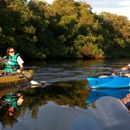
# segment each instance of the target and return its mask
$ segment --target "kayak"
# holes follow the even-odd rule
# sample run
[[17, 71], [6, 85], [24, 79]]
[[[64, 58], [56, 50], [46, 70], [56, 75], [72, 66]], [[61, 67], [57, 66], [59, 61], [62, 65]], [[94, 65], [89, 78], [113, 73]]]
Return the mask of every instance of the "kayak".
[[130, 93], [130, 92], [129, 88], [124, 88], [126, 89], [92, 89], [87, 99], [86, 98], [86, 103], [89, 104], [94, 102], [100, 98], [106, 96], [110, 96], [115, 98], [122, 99], [126, 97], [126, 95]]
[[125, 88], [129, 88], [130, 86], [130, 77], [120, 76], [103, 76], [99, 77], [88, 77], [87, 79], [89, 83], [90, 87], [90, 88], [94, 89], [103, 88], [101, 89], [108, 88], [114, 89]]
[[[31, 78], [32, 79], [34, 74], [34, 70], [24, 70], [20, 73], [22, 74], [18, 74], [14, 73], [10, 75], [6, 76], [1, 76], [0, 79], [0, 88], [4, 87], [9, 86], [17, 85], [29, 82], [30, 80], [31, 82]], [[0, 70], [1, 73], [3, 71], [1, 70]]]

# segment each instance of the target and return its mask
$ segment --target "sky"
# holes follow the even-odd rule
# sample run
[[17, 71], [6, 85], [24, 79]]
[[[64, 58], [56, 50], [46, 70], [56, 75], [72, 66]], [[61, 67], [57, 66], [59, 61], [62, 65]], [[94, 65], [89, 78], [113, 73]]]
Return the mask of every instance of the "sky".
[[[74, 0], [77, 1], [82, 1], [87, 3], [91, 5], [92, 9], [93, 14], [94, 13], [96, 12], [97, 14], [103, 12], [101, 11], [109, 12], [113, 14], [122, 15], [126, 16], [128, 19], [129, 21], [130, 19], [130, 12], [129, 14], [130, 10], [130, 0]], [[53, 3], [54, 0], [45, 0], [46, 2], [50, 4]]]

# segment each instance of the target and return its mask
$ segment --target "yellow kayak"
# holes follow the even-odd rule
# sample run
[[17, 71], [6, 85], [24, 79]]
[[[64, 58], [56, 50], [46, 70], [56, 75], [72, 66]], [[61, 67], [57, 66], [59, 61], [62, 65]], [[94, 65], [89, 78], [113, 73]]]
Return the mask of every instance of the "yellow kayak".
[[[30, 80], [31, 82], [31, 78], [32, 79], [34, 74], [34, 70], [24, 70], [20, 73], [22, 74], [15, 74], [7, 76], [4, 76], [0, 77], [0, 88], [3, 87], [17, 85], [29, 82]], [[3, 71], [1, 70], [0, 70], [1, 73]]]

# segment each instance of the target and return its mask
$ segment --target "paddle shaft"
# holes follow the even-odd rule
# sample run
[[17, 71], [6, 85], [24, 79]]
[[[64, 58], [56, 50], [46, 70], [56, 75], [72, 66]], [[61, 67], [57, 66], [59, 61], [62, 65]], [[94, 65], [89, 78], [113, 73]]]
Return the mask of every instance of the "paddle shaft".
[[[32, 79], [29, 78], [21, 72], [19, 73], [21, 74], [30, 81]], [[38, 84], [34, 84], [37, 85], [41, 83], [34, 81]]]
[[7, 102], [3, 102], [3, 103], [0, 107], [0, 109], [6, 105], [11, 102], [12, 99], [11, 99]]
[[32, 79], [29, 78], [21, 72], [19, 73], [21, 74], [30, 81]]

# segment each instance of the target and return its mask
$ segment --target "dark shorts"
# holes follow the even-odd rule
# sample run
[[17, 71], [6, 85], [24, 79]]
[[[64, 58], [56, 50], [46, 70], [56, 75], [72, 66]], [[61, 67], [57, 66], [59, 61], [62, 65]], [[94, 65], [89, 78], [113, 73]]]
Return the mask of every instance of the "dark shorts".
[[1, 76], [5, 76], [10, 75], [10, 72], [3, 72], [2, 71]]

